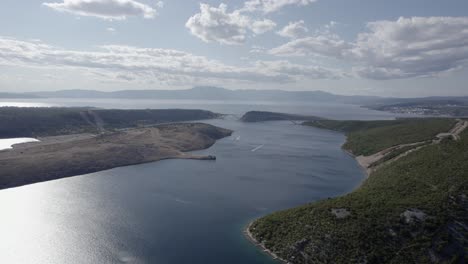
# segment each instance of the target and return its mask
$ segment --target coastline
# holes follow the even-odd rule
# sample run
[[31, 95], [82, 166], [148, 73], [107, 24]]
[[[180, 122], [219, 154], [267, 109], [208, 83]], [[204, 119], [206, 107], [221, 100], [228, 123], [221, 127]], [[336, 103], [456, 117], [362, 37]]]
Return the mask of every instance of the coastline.
[[367, 163], [363, 162], [363, 160], [358, 157], [363, 157], [361, 156], [357, 156], [355, 155], [350, 151], [346, 149], [342, 146], [341, 149], [350, 156], [354, 159], [364, 172], [367, 180], [367, 177], [368, 179], [371, 173], [372, 173], [371, 169], [367, 166]]
[[84, 134], [61, 136], [44, 138], [39, 142], [20, 144], [9, 150], [0, 151], [0, 190], [30, 184], [102, 171], [119, 167], [142, 164], [167, 159], [215, 160], [216, 156], [204, 155], [196, 155], [189, 152], [209, 148], [218, 140], [230, 135], [233, 131], [201, 123], [176, 123], [168, 125], [161, 125], [150, 128], [138, 128], [110, 133], [96, 135]]
[[268, 249], [262, 244], [257, 241], [251, 232], [250, 229], [252, 225], [257, 219], [253, 219], [255, 220], [250, 221], [248, 225], [245, 227], [243, 232], [245, 237], [258, 248], [262, 250], [262, 252], [266, 254], [275, 260], [275, 261], [286, 264], [289, 264], [289, 262], [279, 257], [273, 252]]
[[[262, 250], [262, 252], [266, 254], [272, 258], [274, 260], [280, 263], [287, 264], [292, 264], [284, 259], [278, 256], [273, 252], [267, 248], [261, 243], [257, 241], [251, 232], [250, 229], [253, 224], [257, 219], [253, 219], [253, 220], [249, 222], [247, 226], [245, 227], [243, 232], [248, 241], [249, 241], [253, 244], [258, 248]], [[373, 171], [369, 168], [368, 168], [366, 163], [361, 159], [358, 158], [361, 156], [356, 156], [350, 151], [344, 148], [344, 144], [339, 148], [354, 159], [362, 170], [364, 172], [365, 178], [361, 183], [360, 185], [356, 187], [356, 189], [360, 188], [360, 187], [369, 177], [372, 172]], [[346, 141], [348, 137], [346, 135]]]
[[[441, 165], [429, 171], [427, 175], [418, 173], [426, 169], [427, 164], [443, 164], [448, 154], [453, 154], [452, 160], [457, 160], [459, 164], [464, 162], [462, 149], [453, 147], [456, 144], [449, 142], [463, 141], [460, 135], [468, 126], [468, 121], [460, 120], [448, 133], [438, 134], [435, 139], [422, 141], [419, 137], [412, 143], [401, 143], [388, 147], [368, 156], [361, 155], [357, 156], [342, 146], [342, 150], [355, 159], [368, 178], [372, 173], [375, 178], [362, 189], [353, 190], [349, 193], [358, 192], [365, 195], [350, 196], [339, 199], [332, 199], [321, 204], [317, 207], [313, 204], [308, 205], [307, 210], [292, 208], [281, 217], [273, 217], [265, 216], [249, 223], [244, 232], [247, 238], [271, 257], [285, 263], [291, 263], [280, 258], [263, 244], [258, 242], [250, 231], [256, 220], [260, 223], [255, 230], [261, 241], [264, 233], [269, 231], [268, 242], [271, 248], [292, 259], [296, 263], [304, 263], [310, 256], [320, 252], [327, 252], [324, 262], [339, 263], [349, 263], [349, 257], [359, 251], [366, 252], [355, 255], [355, 260], [366, 254], [373, 256], [374, 252], [360, 245], [351, 245], [354, 239], [360, 239], [364, 233], [374, 232], [373, 226], [362, 226], [362, 220], [378, 224], [384, 230], [389, 230], [389, 237], [398, 241], [394, 245], [382, 244], [381, 233], [370, 235], [375, 241], [375, 245], [371, 248], [389, 248], [380, 255], [391, 257], [397, 252], [401, 252], [405, 245], [410, 243], [405, 240], [405, 232], [410, 224], [416, 221], [423, 222], [430, 209], [438, 205], [447, 203], [442, 195], [435, 205], [432, 199], [425, 200], [420, 198], [428, 194], [424, 191], [429, 184], [437, 195], [444, 192], [436, 187], [443, 184], [439, 182], [439, 168], [445, 168]], [[323, 243], [321, 235], [330, 232], [330, 226], [320, 227], [321, 223], [330, 223], [330, 212], [334, 214], [332, 210], [346, 210], [355, 217], [346, 220], [349, 227], [342, 229], [335, 238], [329, 240], [331, 244]], [[466, 257], [461, 246], [461, 250], [447, 255], [446, 247], [435, 252], [426, 253], [428, 245], [415, 243], [421, 250], [421, 258], [438, 255], [443, 259], [450, 259], [456, 253], [460, 260]], [[466, 179], [466, 174], [462, 171], [453, 170], [457, 178], [451, 179], [444, 179], [444, 183], [452, 186], [452, 197], [465, 194], [456, 193]], [[393, 166], [384, 167], [394, 174], [382, 180], [387, 174], [376, 173], [382, 166], [390, 164], [411, 153], [427, 147], [431, 149], [422, 150], [421, 155], [414, 155], [410, 157], [411, 165], [406, 162]], [[291, 238], [298, 243], [306, 239], [313, 251], [306, 256], [289, 242]], [[313, 212], [314, 208], [318, 209], [316, 217], [312, 217], [304, 222], [295, 222], [289, 218], [309, 212]], [[279, 233], [275, 226], [267, 223], [276, 221], [291, 222], [287, 230], [292, 232], [284, 234]], [[450, 235], [456, 245], [462, 245], [464, 240], [460, 239], [457, 232], [453, 231]], [[363, 207], [363, 199], [382, 201], [376, 205], [370, 204], [369, 208]], [[455, 204], [451, 210], [456, 212], [460, 202], [455, 198], [450, 198], [451, 203]], [[415, 233], [413, 240], [425, 238], [426, 233]], [[412, 177], [399, 173], [398, 168], [404, 167]], [[381, 192], [382, 188], [387, 188], [391, 183], [393, 193]], [[440, 231], [424, 230], [436, 237], [440, 237]], [[434, 213], [429, 217], [444, 219], [445, 215], [442, 211], [438, 216]], [[303, 227], [316, 225], [322, 229], [312, 231]], [[411, 200], [406, 200], [399, 197], [399, 193], [407, 193]], [[411, 182], [407, 177], [418, 179], [421, 183]], [[412, 257], [411, 253], [406, 252], [399, 262], [407, 256]], [[414, 212], [420, 213], [424, 217], [413, 216]], [[443, 138], [449, 138], [445, 144], [441, 144]], [[434, 248], [437, 242], [432, 242], [430, 248]], [[339, 245], [339, 253], [335, 247], [333, 243]], [[434, 148], [437, 143], [441, 145], [439, 149]], [[450, 227], [450, 221], [443, 224]], [[395, 219], [390, 224], [387, 219]], [[331, 222], [335, 224], [334, 229], [339, 225], [335, 222]], [[344, 218], [348, 216], [340, 217], [336, 214], [336, 218]], [[460, 217], [454, 213], [454, 218]], [[366, 178], [360, 185], [367, 181]], [[445, 152], [443, 156], [440, 152]], [[438, 211], [434, 209], [430, 212]]]

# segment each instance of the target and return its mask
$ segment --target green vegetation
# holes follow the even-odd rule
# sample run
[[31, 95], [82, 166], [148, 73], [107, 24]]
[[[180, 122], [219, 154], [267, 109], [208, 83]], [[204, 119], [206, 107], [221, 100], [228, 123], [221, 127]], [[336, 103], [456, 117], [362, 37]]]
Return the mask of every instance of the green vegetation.
[[0, 110], [0, 138], [23, 137], [47, 136], [80, 133], [97, 133], [103, 130], [107, 130], [156, 124], [168, 122], [178, 122], [217, 118], [219, 115], [209, 111], [199, 110], [166, 109], [128, 110], [114, 110], [83, 108], [30, 108], [2, 107]]
[[[256, 239], [282, 258], [293, 263], [468, 263], [468, 239], [468, 131], [464, 131], [460, 141], [446, 140], [438, 144], [427, 145], [394, 162], [385, 164], [372, 174], [358, 190], [345, 196], [321, 201], [296, 208], [271, 214], [254, 222], [250, 230]], [[341, 219], [332, 213], [332, 209], [344, 209], [351, 213]], [[376, 126], [374, 121], [363, 125], [372, 131]], [[358, 131], [364, 135], [375, 135], [355, 127], [354, 131]], [[347, 124], [334, 124], [341, 127], [349, 126], [350, 122], [343, 122]], [[382, 133], [396, 137], [392, 132]], [[410, 126], [418, 130], [420, 126]]]
[[390, 147], [402, 144], [412, 143], [432, 140], [437, 134], [448, 131], [452, 128], [456, 121], [452, 119], [432, 118], [430, 119], [403, 119], [383, 121], [348, 121], [322, 120], [307, 122], [303, 124], [321, 128], [345, 132], [348, 137], [347, 141], [343, 147], [355, 155], [370, 155]]
[[429, 142], [424, 142], [420, 144], [407, 146], [399, 148], [393, 150], [389, 153], [379, 160], [371, 164], [370, 167], [375, 167], [380, 165], [399, 156], [404, 153], [411, 150], [422, 146], [430, 143], [432, 141], [427, 141]]

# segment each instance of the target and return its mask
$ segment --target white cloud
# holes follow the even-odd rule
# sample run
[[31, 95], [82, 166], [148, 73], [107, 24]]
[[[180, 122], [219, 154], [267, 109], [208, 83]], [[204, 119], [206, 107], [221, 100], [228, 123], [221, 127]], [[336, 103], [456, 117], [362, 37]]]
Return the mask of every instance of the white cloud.
[[285, 44], [270, 50], [269, 53], [273, 55], [289, 57], [287, 56], [306, 56], [310, 55], [319, 56], [325, 56], [337, 58], [342, 58], [347, 50], [350, 49], [351, 45], [337, 36], [335, 35], [321, 35], [319, 36], [307, 37], [293, 40]]
[[228, 65], [218, 61], [180, 51], [174, 50], [111, 45], [101, 46], [99, 51], [83, 51], [69, 50], [45, 44], [41, 42], [30, 42], [10, 38], [0, 37], [0, 65], [45, 69], [69, 69], [84, 72], [92, 73], [101, 79], [106, 78], [112, 81], [127, 81], [140, 80], [177, 83], [183, 82], [187, 85], [192, 85], [195, 80], [226, 82], [232, 80], [246, 82], [278, 83], [293, 82], [299, 77], [311, 79], [318, 78], [336, 78], [336, 72], [322, 68], [295, 64], [287, 64], [283, 62], [279, 64], [273, 64], [269, 62], [265, 64], [254, 63], [243, 67]]
[[[150, 6], [134, 0], [63, 0], [63, 2], [57, 3], [43, 3], [43, 5], [51, 8], [57, 11], [70, 13], [81, 16], [90, 16], [108, 20], [124, 20], [128, 17], [135, 16], [143, 17], [149, 19], [154, 18], [157, 14], [157, 10]], [[155, 5], [159, 8], [163, 7], [163, 2], [159, 2]]]
[[117, 32], [116, 31], [116, 29], [111, 27], [106, 28], [107, 31], [113, 33]]
[[445, 72], [455, 70], [467, 64], [468, 56], [468, 17], [415, 17], [411, 18], [400, 18], [395, 21], [380, 21], [368, 23], [368, 32], [359, 34], [350, 55], [363, 62], [364, 67], [358, 71], [364, 77], [376, 79], [383, 79], [417, 77], [431, 76]]
[[249, 20], [246, 16], [244, 16], [237, 12], [229, 13], [227, 11], [227, 6], [224, 4], [220, 4], [219, 7], [212, 7], [207, 4], [200, 4], [200, 12], [190, 17], [186, 23], [186, 27], [190, 29], [191, 33], [206, 42], [210, 42], [214, 41], [219, 43], [231, 45], [236, 44], [240, 44], [244, 42], [246, 37]]
[[265, 47], [257, 45], [253, 45], [250, 50], [249, 53], [258, 53], [256, 54], [266, 53], [268, 51]]
[[294, 22], [291, 22], [286, 26], [276, 33], [279, 35], [283, 37], [290, 38], [294, 39], [306, 36], [309, 30], [308, 29], [305, 25], [305, 22], [302, 20]]
[[400, 18], [395, 21], [377, 21], [368, 23], [366, 32], [359, 33], [355, 41], [347, 42], [327, 29], [318, 35], [293, 40], [281, 46], [269, 50], [270, 54], [281, 56], [325, 56], [345, 60], [355, 65], [354, 71], [361, 77], [373, 79], [395, 79], [434, 76], [459, 69], [466, 66], [468, 62], [468, 17], [415, 17], [411, 18]]
[[303, 79], [338, 79], [346, 76], [341, 71], [322, 67], [318, 66], [309, 66], [291, 63], [291, 62], [283, 60], [275, 61], [257, 61], [255, 64], [257, 69], [263, 69], [266, 71], [279, 72], [291, 76], [297, 77]]
[[229, 45], [236, 45], [244, 43], [247, 37], [248, 32], [251, 31], [257, 34], [261, 34], [273, 29], [277, 25], [272, 21], [267, 19], [261, 20], [253, 20], [249, 17], [241, 14], [240, 10], [236, 10], [232, 12], [227, 12], [227, 5], [221, 4], [217, 7], [213, 7], [207, 4], [200, 4], [200, 13], [198, 13], [189, 18], [185, 25], [193, 35], [201, 39], [206, 42], [216, 42]]
[[262, 34], [266, 32], [270, 31], [276, 27], [276, 23], [271, 20], [267, 19], [262, 20], [254, 21], [251, 26], [251, 30], [256, 34]]
[[286, 6], [291, 5], [304, 6], [308, 5], [317, 1], [318, 0], [250, 0], [246, 2], [245, 2], [244, 6], [241, 11], [246, 11], [250, 12], [259, 11], [266, 13], [276, 12]]

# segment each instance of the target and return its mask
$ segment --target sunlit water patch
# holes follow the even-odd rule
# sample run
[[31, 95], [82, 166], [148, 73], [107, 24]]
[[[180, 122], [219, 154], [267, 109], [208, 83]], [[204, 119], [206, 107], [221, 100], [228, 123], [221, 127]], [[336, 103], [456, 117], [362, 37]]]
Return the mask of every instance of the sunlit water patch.
[[212, 120], [208, 123], [234, 130], [234, 135], [219, 141], [209, 149], [193, 152], [202, 155], [216, 155], [217, 161], [179, 160], [168, 160], [152, 163], [125, 167], [64, 179], [36, 184], [0, 191], [0, 206], [2, 213], [0, 220], [0, 263], [47, 264], [51, 263], [90, 264], [98, 263], [227, 264], [271, 264], [275, 263], [246, 240], [243, 235], [243, 228], [251, 219], [279, 210], [346, 193], [354, 189], [364, 178], [363, 172], [354, 160], [339, 148], [345, 140], [343, 134], [292, 124], [288, 122], [272, 122], [248, 124], [232, 120]]
[[1, 102], [0, 100], [0, 107], [51, 107], [55, 105], [53, 105], [48, 103], [34, 102]]
[[33, 138], [11, 138], [9, 139], [0, 139], [0, 150], [10, 149], [16, 144], [32, 142], [38, 142], [38, 140]]

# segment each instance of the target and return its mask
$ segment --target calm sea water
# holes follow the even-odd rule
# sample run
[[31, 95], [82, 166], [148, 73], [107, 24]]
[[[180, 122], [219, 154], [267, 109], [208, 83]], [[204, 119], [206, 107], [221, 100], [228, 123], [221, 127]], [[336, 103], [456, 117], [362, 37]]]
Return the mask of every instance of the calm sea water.
[[84, 99], [55, 98], [51, 99], [15, 99], [15, 101], [0, 101], [0, 106], [36, 107], [51, 106], [66, 106], [71, 107], [82, 106], [88, 106], [104, 108], [135, 109], [144, 109], [148, 108], [161, 109], [173, 108], [190, 109], [203, 109], [226, 114], [232, 114], [236, 116], [240, 116], [248, 111], [255, 110], [314, 115], [327, 118], [336, 119], [360, 119], [364, 120], [375, 119], [390, 119], [395, 117], [395, 114], [369, 110], [356, 105], [323, 103], [291, 102], [251, 101], [231, 101], [203, 100], [146, 100], [142, 99], [138, 100], [106, 99]]
[[[156, 263], [160, 264], [257, 263], [274, 263], [270, 258], [251, 245], [243, 236], [242, 230], [249, 221], [271, 212], [350, 192], [362, 182], [364, 175], [354, 160], [340, 149], [345, 139], [343, 134], [296, 125], [289, 122], [272, 122], [252, 124], [240, 123], [232, 116], [225, 120], [212, 120], [207, 122], [236, 131], [232, 136], [219, 141], [212, 147], [199, 153], [216, 155], [218, 161], [169, 160], [135, 166], [124, 167], [96, 173], [0, 191], [0, 206], [2, 213], [0, 220], [0, 263]], [[73, 104], [63, 101], [54, 103], [58, 105], [89, 105], [111, 108], [200, 108], [238, 115], [249, 109], [304, 113], [338, 118], [377, 119], [393, 117], [386, 114], [366, 110], [355, 106], [319, 105], [257, 104], [248, 103], [232, 104], [173, 102], [134, 102], [104, 101], [97, 100]]]

